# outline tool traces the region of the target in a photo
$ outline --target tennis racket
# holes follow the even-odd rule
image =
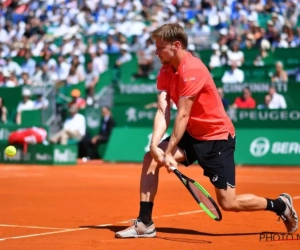
[[[222,215],[220,210],[216,203],[207,191],[197,182],[181,173],[180,171],[173,166],[169,167],[176,175],[181,181],[192,195],[193,197],[206,214],[210,216],[213,219],[217,221],[221,221],[222,219]]]

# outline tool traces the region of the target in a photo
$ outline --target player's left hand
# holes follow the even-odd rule
[[[173,166],[176,168],[177,168],[177,163],[172,154],[165,154],[165,156],[163,161],[164,167],[165,165],[169,173],[171,172],[171,171],[170,167]]]

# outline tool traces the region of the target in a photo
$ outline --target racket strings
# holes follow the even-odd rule
[[[218,212],[215,207],[215,206],[209,198],[194,184],[190,182],[188,184],[190,189],[193,193],[195,198],[196,198],[199,203],[201,202],[212,214],[218,218],[220,217]]]

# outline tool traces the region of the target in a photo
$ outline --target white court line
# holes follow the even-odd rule
[[[17,236],[4,238],[0,238],[0,241],[3,241],[11,239],[17,239],[33,237],[47,235],[62,233],[74,231],[86,230],[88,228],[78,228],[74,229],[71,229],[56,231],[49,232],[37,234],[25,235],[21,236]]]
[[[21,236],[17,236],[4,238],[0,238],[0,241],[2,241],[16,239],[27,238],[41,236],[54,234],[71,232],[78,231],[87,230],[91,228],[86,227],[88,228],[82,228],[66,229],[57,231],[41,233],[37,234],[25,235]],[[165,215],[153,217],[153,219],[157,219],[160,218],[177,216],[182,215],[191,214],[200,212],[204,212],[201,210],[195,210],[197,211],[192,211],[188,212]],[[100,224],[101,225],[96,225],[96,227],[100,227],[111,226],[114,224]],[[115,224],[122,224],[127,223],[131,220],[126,220],[128,221],[124,221],[116,223]],[[20,226],[23,227],[27,227],[25,226]],[[31,228],[31,226],[28,227]]]
[[[71,228],[61,228],[49,227],[33,226],[26,226],[18,225],[4,224],[0,224],[0,227],[15,227],[24,228],[39,229],[46,229],[61,230],[67,230]]]
[[[41,236],[54,234],[72,232],[77,231],[81,231],[91,229],[87,227],[88,228],[82,228],[66,229],[57,231],[49,232],[44,233],[27,235],[10,237],[4,238],[0,238],[0,241],[15,239],[27,238]],[[193,210],[195,211],[183,212],[165,215],[157,216],[153,217],[153,219],[163,218],[170,217],[185,215],[191,214],[205,212],[202,210]],[[100,227],[111,226],[114,224],[99,224],[101,225],[96,225],[96,227]],[[127,220],[125,221],[114,223],[117,224],[122,224],[127,223],[131,220]],[[293,199],[300,199],[300,196],[294,196]],[[27,226],[19,226],[20,227],[24,227],[26,228]],[[28,226],[28,227],[28,228],[32,228],[32,226]],[[42,227],[34,227],[37,228],[44,228]],[[12,226],[16,226],[17,228],[17,224]]]

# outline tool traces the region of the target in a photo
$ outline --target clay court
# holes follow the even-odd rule
[[[159,190],[154,209],[154,220],[157,230],[157,237],[153,239],[115,239],[113,233],[129,225],[128,221],[137,217],[139,196],[138,190],[139,184],[140,164],[123,164],[93,163],[89,162],[71,166],[59,167],[12,165],[0,165],[1,186],[0,193],[1,202],[0,249],[7,250],[29,250],[42,249],[46,250],[61,249],[83,250],[96,249],[170,249],[174,250],[183,249],[299,249],[300,240],[273,242],[260,241],[260,233],[264,232],[285,233],[285,228],[282,222],[277,223],[277,216],[269,212],[241,213],[233,213],[223,212],[223,220],[219,222],[214,221],[201,211],[198,206],[174,174],[168,174],[165,168],[161,170]],[[275,198],[282,192],[289,192],[294,198],[294,207],[300,212],[300,168],[237,167],[237,193],[244,193],[252,192],[258,195]],[[197,165],[189,168],[179,167],[183,173],[197,180],[215,197],[212,186],[206,178],[202,176],[202,171]]]

